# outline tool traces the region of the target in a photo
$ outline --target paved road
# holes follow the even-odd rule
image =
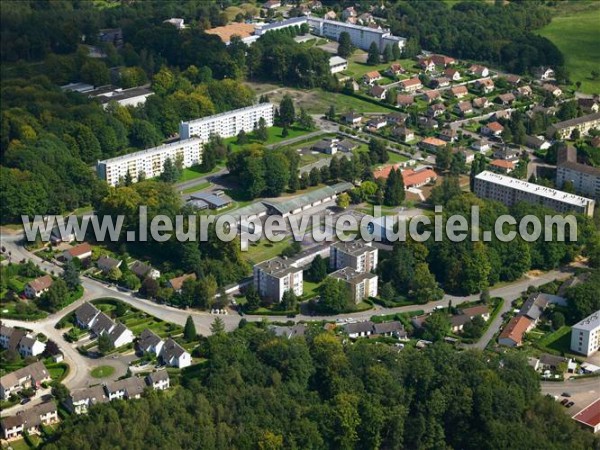
[[[600,378],[586,378],[578,380],[574,379],[569,379],[563,382],[541,382],[541,393],[558,397],[559,401],[565,398],[561,394],[567,392],[572,396],[568,398],[575,403],[571,408],[564,410],[572,417],[600,397]]]

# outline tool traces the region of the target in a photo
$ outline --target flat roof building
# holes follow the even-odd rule
[[[370,272],[377,267],[378,259],[378,249],[372,246],[371,243],[360,240],[354,240],[346,242],[340,241],[333,244],[330,248],[330,267],[337,270],[349,267],[359,272]]]
[[[510,207],[520,201],[544,206],[563,213],[573,212],[593,216],[595,201],[584,197],[517,179],[487,171],[483,171],[475,177],[474,186],[474,192],[479,197],[498,201]]]
[[[595,199],[600,199],[600,168],[595,167],[577,162],[577,149],[569,146],[559,150],[558,155],[556,178],[556,185],[562,188],[566,182],[570,182],[577,193],[589,196]]]
[[[333,74],[347,70],[348,66],[348,61],[345,59],[341,57],[337,56],[334,56],[329,59],[329,65],[331,74]]]
[[[97,162],[97,170],[98,176],[112,186],[119,184],[129,173],[133,182],[137,182],[141,174],[148,178],[153,178],[158,176],[163,173],[165,161],[169,159],[174,163],[180,159],[183,168],[190,167],[202,163],[203,141],[198,138],[192,138],[158,146],[126,155],[116,157]]]
[[[268,260],[254,266],[254,284],[260,295],[264,298],[271,301],[277,302],[281,301],[285,292],[291,290],[298,296],[303,295],[303,272],[301,268],[294,267],[293,262],[276,256],[275,258]]]
[[[357,304],[361,302],[364,299],[371,297],[377,297],[378,293],[378,276],[369,272],[359,272],[350,267],[346,267],[330,274],[329,276],[333,278],[341,281],[347,284],[350,290],[353,301]]]
[[[262,103],[260,104],[251,106],[206,117],[186,122],[181,122],[180,127],[180,137],[182,140],[194,137],[198,137],[202,143],[208,142],[212,134],[225,138],[236,136],[242,130],[248,133],[253,131],[258,125],[260,119],[264,118],[267,127],[273,126],[274,112],[274,105],[270,103]]]
[[[600,309],[589,316],[572,326],[571,337],[571,350],[584,355],[588,356],[594,353],[600,349]]]

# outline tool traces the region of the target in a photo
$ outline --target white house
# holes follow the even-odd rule
[[[330,73],[333,74],[345,71],[348,67],[348,61],[345,59],[341,57],[337,56],[332,56],[329,60]]]
[[[165,341],[160,357],[164,363],[170,366],[181,368],[187,367],[191,365],[191,355],[182,347],[176,342],[170,338]]]
[[[142,330],[142,332],[138,340],[137,345],[139,350],[145,353],[152,353],[158,356],[161,352],[164,344],[164,342],[159,336],[149,329]]]
[[[24,336],[20,341],[18,346],[18,350],[22,357],[38,356],[44,352],[46,345],[45,343],[41,342],[35,338],[30,336]]]
[[[170,380],[168,372],[165,370],[156,371],[151,373],[147,375],[146,380],[147,384],[155,390],[167,390],[170,386]]]
[[[40,297],[43,293],[47,292],[53,283],[53,278],[49,275],[44,275],[44,276],[37,278],[26,284],[24,291],[25,296],[28,298],[36,298]]]
[[[63,252],[63,258],[67,261],[71,261],[76,258],[82,260],[92,257],[92,250],[91,246],[87,243],[83,243],[78,245],[77,245],[68,249]]]
[[[98,404],[105,403],[109,401],[102,386],[96,384],[96,386],[80,389],[72,390],[66,402],[67,409],[76,414],[86,414],[91,406]]]
[[[92,327],[96,318],[100,312],[95,306],[90,303],[84,302],[75,312],[75,316],[76,324],[81,328],[88,329]]]

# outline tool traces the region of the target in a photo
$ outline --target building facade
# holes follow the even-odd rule
[[[376,269],[378,261],[378,249],[372,246],[368,242],[357,240],[346,242],[337,242],[330,246],[330,265],[332,269],[339,270],[349,267],[358,272],[370,272]]]
[[[376,297],[378,294],[378,276],[369,272],[359,272],[349,267],[346,267],[330,274],[330,277],[342,281],[348,285],[353,301],[357,304],[361,302],[364,299],[371,297]]]
[[[484,171],[476,176],[474,182],[474,192],[479,197],[497,201],[509,206],[521,201],[544,206],[555,210],[562,213],[574,212],[584,214],[589,216],[593,216],[595,201],[587,198],[520,180],[488,171]]]
[[[576,129],[580,132],[581,135],[587,135],[591,129],[600,129],[600,113],[593,113],[591,114],[568,120],[551,125],[547,131],[547,137],[552,138],[557,134],[562,140],[570,137],[572,132]]]
[[[571,345],[570,347],[572,351],[588,356],[594,353],[600,349],[600,309],[579,322],[572,327],[571,338]]]
[[[600,169],[585,164],[577,163],[577,151],[574,147],[570,147],[559,150],[558,156],[556,176],[556,185],[562,188],[566,182],[570,182],[577,193],[596,199],[600,199]]]
[[[207,143],[212,135],[217,135],[223,138],[234,137],[243,129],[246,133],[252,132],[258,125],[260,119],[264,117],[267,127],[273,126],[274,114],[274,105],[270,103],[263,103],[255,105],[186,122],[180,123],[180,139],[185,140],[195,137],[199,138],[201,143]]]
[[[291,262],[279,257],[276,257],[254,266],[254,284],[261,297],[273,301],[280,302],[285,292],[291,289],[298,297],[303,294],[303,270],[293,266]]]
[[[179,160],[183,168],[189,167],[200,164],[202,161],[203,141],[197,137],[192,139],[187,139],[125,155],[97,162],[97,173],[100,178],[106,181],[109,185],[114,186],[121,182],[129,173],[133,182],[137,182],[141,174],[147,178],[151,178],[159,176],[163,172],[165,161],[169,158],[174,164]]]

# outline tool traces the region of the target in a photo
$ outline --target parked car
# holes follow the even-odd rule
[[[568,408],[570,408],[575,404],[573,403],[575,402],[571,401],[570,402],[566,404],[567,409]]]
[[[560,405],[566,406],[566,404],[570,401],[567,399],[563,399],[560,403],[562,404]]]
[[[562,395],[564,397],[571,397],[571,394],[568,392],[563,392]]]
[[[32,400],[29,398],[23,398],[23,400],[19,403],[22,405],[24,405],[30,402]]]

